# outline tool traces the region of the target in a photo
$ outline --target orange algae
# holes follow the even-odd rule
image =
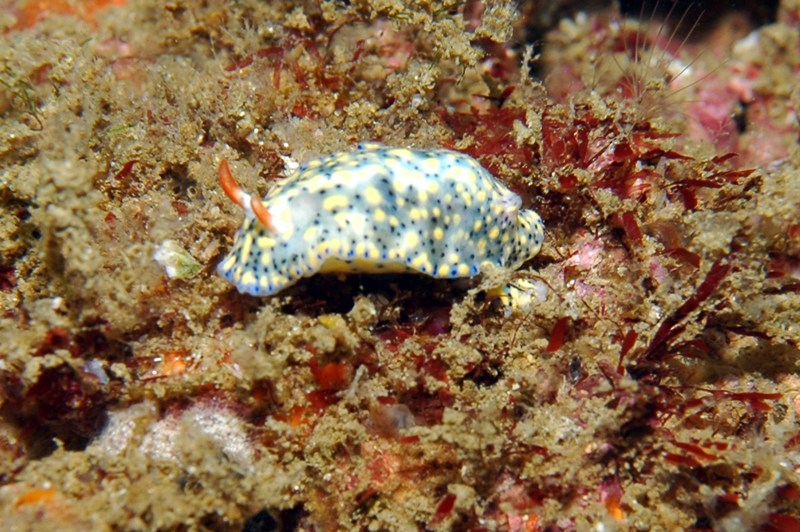
[[[12,29],[27,29],[32,27],[42,20],[53,15],[66,15],[77,16],[89,24],[96,25],[96,16],[97,12],[110,7],[126,5],[127,0],[90,0],[86,1],[64,0],[27,0],[22,5],[17,15],[17,21]]]
[[[39,488],[37,489],[33,489],[24,493],[17,498],[14,506],[18,508],[23,506],[35,504],[42,504],[47,506],[51,505],[58,492],[55,488]]]

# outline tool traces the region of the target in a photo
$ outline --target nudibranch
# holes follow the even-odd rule
[[[396,148],[372,143],[359,145],[354,151],[326,155],[303,164],[293,175],[275,184],[262,200],[241,190],[224,159],[219,168],[219,179],[225,193],[245,210],[245,218],[228,256],[218,265],[219,274],[234,284],[240,292],[261,296],[273,295],[303,278],[321,272],[385,273],[416,272],[439,278],[475,277],[489,264],[515,270],[539,251],[544,238],[544,225],[536,212],[520,208],[523,201],[470,156],[450,150]]]

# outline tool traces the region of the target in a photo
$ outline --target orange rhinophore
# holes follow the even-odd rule
[[[276,232],[271,220],[271,216],[259,198],[245,193],[233,176],[227,160],[223,159],[219,165],[218,174],[219,181],[226,195],[235,203],[247,211],[248,207],[254,214],[259,221],[263,225],[272,232]]]

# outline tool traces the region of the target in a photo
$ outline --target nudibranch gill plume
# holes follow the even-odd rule
[[[273,295],[301,279],[322,272],[382,273],[416,272],[439,278],[473,277],[489,264],[515,270],[540,250],[544,237],[544,226],[537,212],[521,209],[522,199],[495,178],[472,157],[452,150],[397,148],[371,143],[359,145],[354,151],[331,154],[306,162],[291,176],[273,185],[263,200],[245,193],[234,180],[226,160],[219,165],[219,179],[227,195],[245,210],[245,219],[235,238],[232,250],[218,267],[219,274],[234,284],[240,292],[261,296]]]

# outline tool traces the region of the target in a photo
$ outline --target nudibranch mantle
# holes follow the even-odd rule
[[[261,296],[272,296],[300,279],[321,272],[385,273],[416,272],[439,278],[473,277],[489,264],[515,270],[539,251],[545,235],[542,220],[534,211],[521,209],[522,199],[495,178],[472,157],[452,150],[395,148],[376,143],[361,144],[353,151],[327,155],[301,165],[295,173],[272,187],[263,200],[251,197],[237,186],[225,161],[220,166],[220,179],[227,194],[247,212],[229,255],[218,266],[219,274],[234,284],[240,292]]]

